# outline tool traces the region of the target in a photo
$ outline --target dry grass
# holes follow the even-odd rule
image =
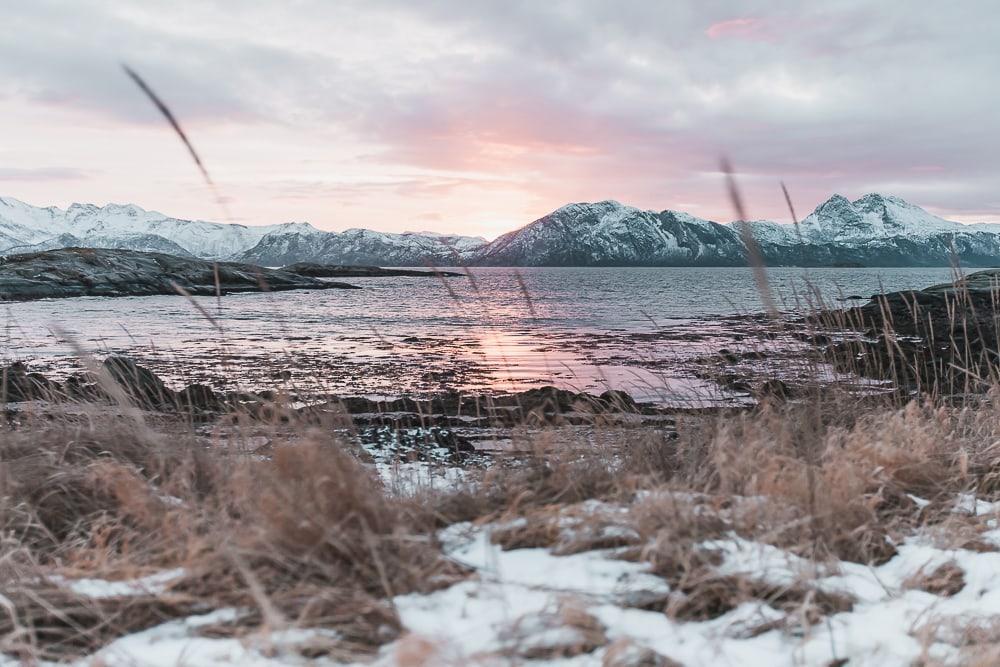
[[[769,397],[753,409],[681,417],[676,440],[653,428],[623,428],[597,420],[602,446],[561,427],[530,429],[528,453],[469,476],[465,484],[404,499],[388,493],[359,452],[334,434],[351,423],[346,416],[297,411],[279,401],[224,417],[225,445],[194,429],[194,420],[155,421],[126,410],[20,419],[0,438],[0,574],[7,585],[0,622],[0,650],[28,659],[63,659],[92,652],[115,637],[195,612],[231,606],[241,611],[235,620],[201,629],[215,636],[299,627],[336,628],[338,640],[307,648],[311,655],[349,656],[370,653],[402,630],[391,600],[402,593],[431,591],[468,574],[443,556],[435,534],[441,526],[463,520],[495,524],[492,539],[503,548],[545,547],[561,555],[606,548],[624,559],[643,560],[671,585],[671,594],[628,602],[682,620],[710,620],[754,599],[786,613],[783,620],[744,632],[800,628],[852,607],[852,599],[818,590],[806,580],[779,587],[748,575],[719,574],[720,556],[710,542],[735,535],[782,547],[818,565],[839,560],[877,565],[891,557],[900,538],[919,528],[939,544],[986,550],[982,522],[953,511],[957,495],[1000,496],[1000,387],[960,400],[932,393],[864,395],[819,387],[798,398]],[[167,568],[182,568],[185,574],[160,593],[93,599],[73,593],[50,574],[127,579]],[[915,576],[906,585],[944,596],[961,591],[965,575],[952,563]],[[584,617],[567,611],[582,634],[586,651],[599,641]],[[250,437],[266,439],[267,451],[228,445]]]
[[[236,621],[201,629],[216,636],[305,626],[336,628],[339,641],[310,649],[311,655],[352,656],[395,638],[401,629],[390,599],[401,593],[432,590],[465,574],[441,555],[434,529],[456,521],[499,522],[492,539],[506,549],[543,545],[562,555],[598,548],[617,550],[619,557],[644,560],[671,584],[671,596],[641,603],[681,619],[711,619],[750,599],[786,611],[785,626],[814,624],[828,614],[849,609],[853,601],[800,583],[779,587],[746,576],[718,574],[719,555],[705,543],[733,534],[781,546],[819,563],[837,558],[875,564],[892,556],[894,539],[920,526],[942,544],[990,547],[979,536],[983,524],[952,513],[955,493],[1000,494],[1000,373],[996,370],[997,326],[971,312],[985,304],[965,294],[948,301],[949,322],[927,329],[918,302],[894,313],[885,300],[876,318],[848,310],[807,321],[817,363],[828,360],[845,372],[891,380],[894,389],[881,397],[815,389],[799,400],[765,399],[756,410],[682,420],[677,441],[650,429],[627,432],[616,446],[597,450],[554,429],[533,437],[531,453],[515,462],[494,467],[462,487],[406,500],[390,496],[353,450],[331,434],[333,425],[273,404],[226,419],[243,434],[267,435],[267,457],[206,441],[186,425],[152,426],[125,413],[136,396],[120,390],[122,417],[27,422],[0,434],[0,650],[28,661],[85,655],[120,635],[198,611],[230,606],[242,610]],[[513,625],[509,655],[526,659],[574,655],[606,644],[604,629],[585,611],[566,606]],[[182,567],[185,574],[161,594],[92,598],[73,594],[51,573],[122,579],[170,567]],[[993,619],[952,627],[928,622],[923,635],[961,647],[966,664],[996,664],[1000,625]],[[145,80],[126,66],[126,72],[170,124],[226,211],[208,171],[176,117]],[[781,324],[752,227],[738,225],[763,305],[779,329]],[[912,578],[908,585],[940,595],[955,595],[964,584],[964,574],[952,563]],[[672,664],[664,657],[614,646],[604,661],[607,667]],[[900,317],[947,352],[932,358],[897,334],[893,322]],[[400,664],[437,664],[434,646],[413,638],[400,646]],[[562,646],[532,645],[533,633],[551,626],[578,629],[580,641]],[[848,343],[835,346],[821,340],[828,328],[851,329],[877,340],[882,349]],[[749,220],[731,168],[722,164],[737,219]],[[27,376],[21,393],[44,394],[45,385]],[[956,403],[950,394],[986,390],[984,395]],[[624,514],[594,500],[629,503]],[[533,298],[517,274],[527,306],[534,316]],[[0,379],[0,398],[13,389],[6,375]],[[789,193],[782,185],[792,218],[797,220]],[[930,502],[922,509],[911,495]]]
[[[5,545],[2,571],[11,585],[8,612],[0,621],[4,650],[23,656],[58,659],[90,652],[119,635],[194,612],[227,606],[243,610],[236,621],[201,629],[213,635],[245,634],[258,628],[329,627],[339,631],[338,641],[309,650],[329,655],[358,655],[398,636],[401,627],[390,600],[401,593],[433,590],[466,575],[442,555],[434,533],[443,524],[468,520],[497,523],[492,539],[506,549],[541,546],[563,555],[598,549],[616,550],[618,557],[643,560],[671,584],[671,595],[632,602],[682,620],[711,619],[754,599],[786,612],[786,624],[811,624],[852,606],[850,598],[821,592],[807,582],[778,587],[744,575],[721,575],[711,541],[735,534],[780,546],[820,563],[836,558],[876,564],[892,555],[895,539],[921,526],[938,541],[969,548],[979,543],[983,524],[953,513],[954,499],[961,492],[996,494],[1000,413],[996,391],[963,406],[917,399],[902,406],[824,393],[824,400],[762,404],[757,410],[681,420],[677,440],[664,440],[645,431],[625,430],[605,448],[565,439],[562,431],[540,431],[530,454],[471,476],[468,485],[406,499],[390,496],[356,450],[337,439],[330,424],[309,414],[302,418],[279,406],[227,420],[232,427],[271,433],[267,457],[216,445],[180,424],[139,424],[130,419],[29,421],[6,433],[0,445],[0,487]],[[122,579],[177,566],[186,572],[162,594],[90,599],[74,594],[41,572]],[[961,571],[942,566],[908,584],[943,596],[955,593],[964,584]]]
[[[31,424],[5,434],[0,444],[0,504],[4,542],[2,567],[5,613],[0,616],[0,650],[37,658],[62,658],[90,652],[112,638],[195,612],[225,607],[245,609],[237,623],[211,628],[214,633],[242,634],[258,627],[333,627],[341,633],[336,652],[368,651],[398,634],[398,620],[388,599],[400,593],[431,590],[464,576],[462,570],[441,556],[428,513],[386,495],[370,470],[330,434],[303,426],[294,444],[277,444],[269,460],[214,449],[202,437],[162,434],[126,419],[110,423],[66,422],[47,425]],[[181,566],[185,574],[162,595],[135,595],[93,599],[73,593],[47,574],[127,579],[152,571]]]

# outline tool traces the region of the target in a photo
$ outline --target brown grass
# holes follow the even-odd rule
[[[268,460],[213,449],[203,438],[166,436],[128,420],[108,423],[61,423],[23,427],[6,434],[0,444],[0,507],[6,544],[1,568],[8,610],[0,618],[0,649],[38,658],[60,658],[90,652],[114,637],[197,611],[229,606],[250,610],[235,623],[212,631],[241,634],[257,627],[334,627],[340,632],[339,653],[367,651],[398,634],[398,620],[388,599],[397,594],[430,590],[462,578],[462,570],[441,556],[428,513],[389,497],[352,451],[327,433],[303,429],[292,445],[278,444]],[[169,593],[94,600],[72,593],[40,572],[122,579],[169,567],[184,567],[185,577],[171,584]]]
[[[307,648],[312,655],[366,655],[401,633],[392,597],[446,586],[468,574],[442,555],[435,530],[460,520],[495,524],[491,539],[504,548],[544,547],[563,555],[604,548],[624,559],[643,560],[671,585],[671,593],[628,602],[684,620],[711,619],[754,599],[786,613],[782,621],[744,631],[798,630],[851,607],[852,599],[818,590],[808,578],[780,587],[744,574],[719,574],[720,555],[710,543],[734,535],[782,547],[820,567],[837,559],[877,565],[894,555],[897,540],[919,528],[937,543],[987,550],[982,520],[953,512],[959,492],[995,499],[1000,486],[1000,388],[961,398],[892,392],[875,395],[818,386],[795,398],[773,395],[752,409],[680,417],[676,439],[655,428],[626,428],[595,418],[602,445],[564,425],[533,422],[521,430],[527,452],[470,475],[466,484],[405,499],[388,494],[358,450],[337,437],[337,430],[351,425],[348,416],[294,410],[280,399],[220,419],[214,433],[196,430],[193,419],[136,418],[122,393],[120,414],[111,410],[20,417],[0,438],[0,575],[9,586],[0,620],[0,649],[28,660],[88,654],[119,635],[199,611],[231,606],[244,611],[235,621],[201,629],[213,635],[243,635],[263,628],[322,627],[337,629],[339,640]],[[186,572],[162,594],[93,599],[73,594],[51,574],[127,579],[174,566]],[[915,575],[907,586],[951,596],[965,585],[962,571],[952,564]],[[237,443],[262,436],[268,445],[257,450]]]

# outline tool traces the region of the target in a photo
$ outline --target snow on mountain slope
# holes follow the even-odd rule
[[[68,242],[95,247],[115,247],[152,250],[209,258],[225,258],[250,248],[267,234],[315,230],[306,223],[290,223],[262,226],[250,226],[178,219],[132,205],[109,204],[101,207],[90,204],[73,204],[65,211],[56,207],[40,208],[9,198],[1,198],[0,203],[0,252],[9,252],[13,249],[65,247]]]
[[[63,212],[53,207],[45,208],[37,208],[11,198],[0,198],[0,248],[1,253],[9,246],[39,243],[65,231],[61,223]]]
[[[821,205],[801,222],[802,234],[809,240],[815,242],[863,243],[876,239],[902,237],[913,239],[922,239],[945,233],[964,233],[983,232],[1000,233],[1000,225],[994,224],[966,225],[937,217],[918,206],[909,203],[897,197],[873,193],[869,193],[852,202],[840,195],[835,195]]]
[[[255,227],[171,218],[133,205],[73,205],[66,209],[34,207],[10,198],[0,198],[0,254],[76,245],[149,250],[208,258],[232,259],[272,266],[301,262],[395,266],[437,265],[596,266],[737,266],[746,264],[745,251],[737,223],[720,224],[675,211],[647,211],[611,201],[570,204],[490,242],[481,238],[425,232],[384,233],[366,229],[326,232],[300,222]],[[956,255],[968,265],[984,266],[1000,264],[1000,224],[965,225],[945,220],[899,198],[873,193],[852,201],[835,194],[802,221],[799,227],[763,220],[747,223],[767,263],[774,266],[801,265],[948,266]]]
[[[379,264],[394,265],[451,264],[463,262],[464,256],[486,244],[486,239],[455,235],[428,233],[389,234],[360,229],[352,229],[339,233],[321,231],[306,223],[288,223],[260,226],[249,226],[172,218],[134,205],[109,204],[101,207],[90,204],[74,204],[65,210],[54,207],[38,208],[8,197],[0,200],[0,254],[31,252],[74,245],[152,251],[205,258],[236,258],[268,265],[277,265],[302,261],[314,261],[343,264]]]
[[[424,265],[447,266],[466,264],[470,254],[486,244],[485,239],[472,237],[407,232],[399,234],[378,232],[365,229],[349,229],[343,232],[301,231],[268,234],[254,247],[236,256],[237,261],[252,262],[267,266],[280,266],[302,261],[330,264],[400,266],[420,266]]]
[[[178,244],[162,236],[152,234],[130,233],[118,235],[88,236],[85,240],[71,234],[66,233],[34,245],[20,245],[8,248],[5,253],[10,255],[27,253],[71,247],[83,247],[136,250],[142,252],[155,252],[190,258],[195,256]]]
[[[747,223],[766,263],[773,266],[807,265],[812,266],[862,265],[871,266],[949,266],[955,254],[968,265],[991,266],[1000,262],[1000,224],[965,225],[944,220],[898,198],[870,193],[853,202],[837,195],[822,204],[798,226],[762,220]],[[469,257],[477,265],[577,265],[692,266],[728,266],[745,264],[746,256],[738,223],[719,224],[674,211],[645,211],[610,201],[567,205],[521,229],[502,236]]]
[[[730,265],[742,263],[743,248],[735,231],[724,225],[696,218],[685,213],[666,211],[661,212],[645,211],[609,200],[595,203],[580,203],[567,205],[519,230],[503,235],[476,253],[474,260],[476,264],[529,265]]]

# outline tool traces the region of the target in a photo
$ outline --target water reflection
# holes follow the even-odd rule
[[[73,349],[54,332],[64,331],[85,347],[101,354],[116,352],[135,356],[175,383],[204,382],[219,388],[270,388],[286,376],[297,389],[341,394],[392,395],[445,389],[514,391],[545,384],[598,392],[611,388],[662,400],[720,392],[716,386],[692,376],[685,361],[722,348],[746,345],[745,334],[716,316],[759,311],[760,303],[747,269],[563,268],[519,268],[531,308],[513,269],[474,269],[475,287],[467,277],[449,278],[447,285],[434,278],[367,278],[353,281],[365,289],[244,294],[198,300],[221,325],[221,333],[183,298],[168,296],[111,299],[85,298],[6,304],[0,346],[6,359],[28,360],[41,369],[66,373],[74,367]],[[914,288],[950,279],[950,269],[774,269],[769,273],[778,298],[788,310],[802,305],[813,287],[827,299],[888,289]]]

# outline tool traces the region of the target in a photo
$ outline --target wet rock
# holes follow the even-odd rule
[[[573,410],[575,405],[581,398],[581,394],[568,390],[560,389],[552,385],[532,389],[516,394],[495,398],[493,402],[497,405],[521,408],[525,413],[531,412],[552,413],[567,412]]]
[[[456,392],[445,392],[426,399],[403,398],[391,400],[374,400],[363,397],[344,397],[331,402],[325,409],[357,416],[362,423],[380,422],[400,427],[413,426],[439,426],[470,425],[513,426],[526,423],[541,423],[588,424],[600,419],[604,424],[609,420],[635,421],[635,416],[641,415],[640,419],[651,417],[661,417],[664,411],[656,406],[637,404],[629,394],[619,391],[608,391],[598,396],[550,387],[542,387],[514,394],[502,395],[466,395]]]
[[[949,394],[989,389],[1000,355],[996,347],[1000,334],[997,288],[1000,272],[984,271],[971,274],[961,280],[920,290],[909,290],[879,295],[864,305],[819,313],[810,319],[814,325],[841,333],[840,338],[823,351],[827,358],[838,369],[893,382],[896,387]],[[845,328],[861,335],[843,337]]]
[[[50,398],[61,389],[59,384],[49,380],[43,375],[29,371],[28,367],[24,363],[17,362],[0,369],[0,403],[7,402],[17,402]]]
[[[103,367],[124,391],[130,400],[140,407],[154,409],[166,407],[176,403],[176,398],[174,392],[166,386],[158,376],[148,369],[126,356],[113,355],[104,360]]]
[[[201,384],[191,384],[176,393],[176,402],[179,410],[186,411],[218,412],[225,408],[225,402],[211,387]]]

